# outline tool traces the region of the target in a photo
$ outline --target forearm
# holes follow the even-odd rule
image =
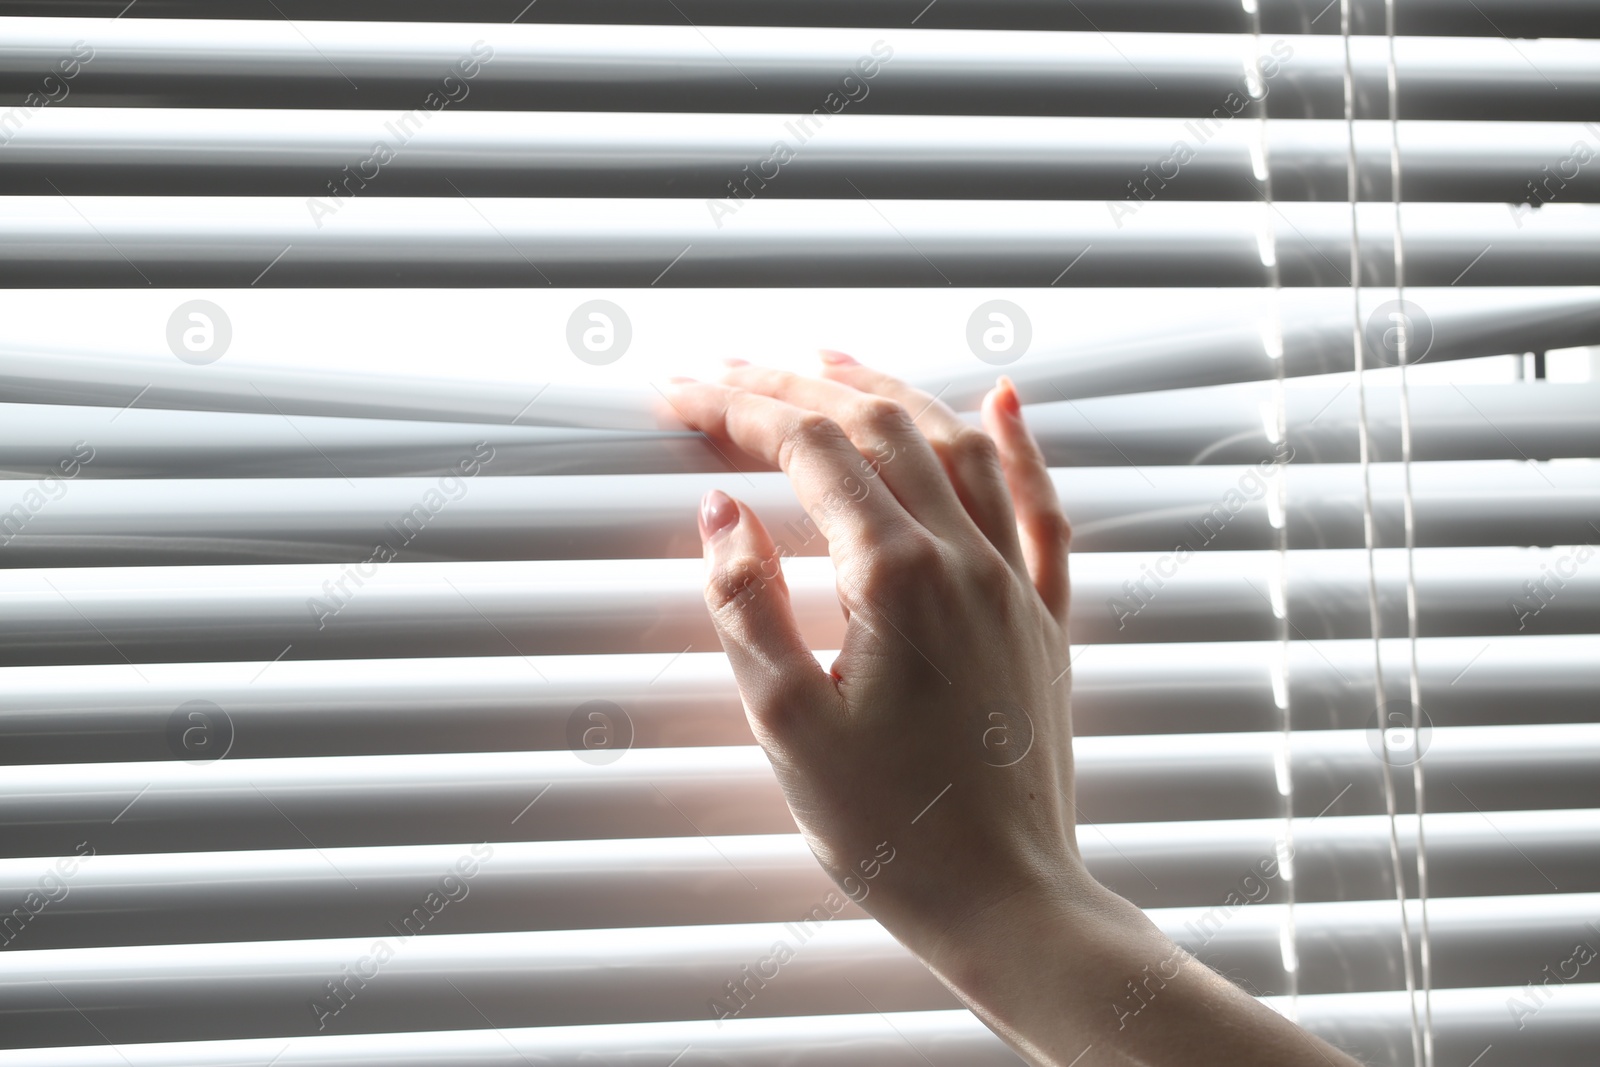
[[[1305,1064],[1320,1067],[1355,1067],[1356,1062],[1272,1011],[1179,948],[1131,904],[1083,875],[1056,887],[1016,895],[938,936],[911,934],[910,945],[980,1018],[1038,1067],[1097,1067],[1124,1064],[1247,1067]]]

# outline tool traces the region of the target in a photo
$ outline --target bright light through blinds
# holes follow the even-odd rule
[[[827,560],[781,476],[745,470],[673,422],[654,387],[672,373],[712,377],[728,355],[809,371],[818,347],[840,348],[969,408],[998,372],[1015,377],[1076,528],[1072,628],[1080,838],[1090,870],[1210,965],[1373,1065],[1592,1064],[1600,1031],[1600,276],[1600,15],[1574,4],[1273,2],[814,4],[466,3],[445,23],[429,4],[323,6],[142,0],[118,18],[0,18],[0,763],[0,1039],[16,1064],[1016,1064],[1012,1054],[855,906],[805,924],[831,886],[802,843],[750,732],[701,600],[694,503],[712,485],[733,488],[780,532],[803,631],[825,661],[843,633]],[[732,984],[781,939],[796,957],[751,997]]]

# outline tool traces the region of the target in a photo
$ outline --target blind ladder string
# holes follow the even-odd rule
[[[1422,1032],[1424,1067],[1434,1067],[1434,1042],[1431,996],[1432,985],[1431,936],[1428,911],[1429,889],[1425,826],[1425,774],[1423,766],[1420,678],[1418,653],[1419,615],[1414,559],[1415,525],[1412,473],[1412,432],[1408,382],[1411,334],[1409,316],[1399,334],[1400,423],[1406,575],[1407,641],[1412,783],[1416,818],[1415,866],[1417,879],[1420,932],[1419,956],[1423,1011]],[[1396,42],[1397,35],[1396,0],[1385,0],[1389,145],[1395,288],[1401,315],[1406,313],[1404,235],[1401,214],[1402,200],[1402,166],[1399,139],[1399,117]]]
[[[1298,1019],[1299,980],[1294,871],[1294,798],[1291,748],[1293,723],[1288,672],[1291,631],[1288,615],[1288,571],[1287,488],[1288,436],[1280,298],[1281,270],[1276,252],[1275,201],[1267,141],[1268,91],[1260,66],[1262,25],[1258,0],[1241,0],[1249,20],[1251,49],[1246,58],[1247,94],[1254,100],[1255,140],[1251,150],[1252,174],[1259,184],[1263,210],[1262,230],[1259,236],[1261,256],[1269,287],[1268,308],[1261,321],[1263,346],[1273,367],[1271,408],[1262,415],[1271,440],[1276,475],[1269,503],[1269,523],[1273,527],[1274,559],[1278,635],[1277,662],[1272,668],[1273,696],[1279,715],[1281,738],[1275,769],[1284,827],[1273,848],[1284,899],[1284,918],[1280,933],[1280,949],[1290,1018]]]
[[[1399,925],[1403,968],[1410,1018],[1414,1067],[1424,1067],[1421,1027],[1416,1004],[1416,979],[1403,864],[1397,824],[1397,803],[1386,730],[1385,706],[1386,688],[1382,657],[1382,631],[1376,572],[1376,538],[1371,481],[1371,445],[1364,377],[1365,348],[1361,306],[1361,252],[1359,230],[1359,176],[1356,144],[1354,71],[1352,53],[1352,0],[1340,0],[1343,53],[1344,116],[1347,136],[1347,194],[1350,211],[1350,269],[1351,273],[1353,365],[1357,399],[1359,459],[1363,486],[1363,527],[1366,552],[1368,605],[1374,657],[1374,703],[1378,732],[1378,747],[1383,763],[1382,779],[1387,818],[1391,868],[1399,909]]]

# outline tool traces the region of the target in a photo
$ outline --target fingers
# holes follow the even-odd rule
[[[838,690],[805,643],[796,620],[775,544],[759,519],[747,507],[714,489],[702,501],[699,522],[708,568],[705,596],[710,615],[730,662],[756,736],[764,746],[781,746],[808,717],[827,713],[830,708],[843,708]]]
[[[1014,384],[1003,376],[997,386],[985,398],[982,411],[984,425],[997,443],[1000,461],[1008,486],[1028,570],[1045,605],[1057,620],[1065,624],[1069,599],[1067,556],[1071,529],[1060,504],[1045,458],[1024,422]]]
[[[957,494],[973,522],[1020,575],[1026,573],[1010,497],[998,459],[995,441],[987,434],[965,422],[937,398],[888,375],[860,364],[840,352],[823,352],[823,376],[868,393],[898,401],[909,412],[938,455]]]
[[[859,452],[869,460],[871,474],[880,478],[910,514],[928,529],[945,537],[979,537],[979,532],[966,512],[929,441],[913,422],[911,415],[897,400],[861,391],[844,384],[746,364],[736,364],[724,374],[725,383],[828,416],[841,427]]]
[[[801,503],[827,542],[836,563],[859,563],[879,547],[919,535],[926,537],[892,493],[873,489],[870,466],[837,424],[817,411],[806,410],[763,395],[727,386],[683,379],[673,383],[667,398],[687,424],[714,439],[785,471]]]

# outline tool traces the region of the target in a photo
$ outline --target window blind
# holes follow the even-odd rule
[[[1575,2],[1097,0],[506,2],[0,1],[0,696],[0,1041],[16,1064],[1015,1064],[1018,1059],[820,872],[754,742],[702,602],[695,501],[730,483],[778,533],[800,623],[823,660],[843,634],[827,553],[785,482],[684,430],[651,384],[711,347],[746,356],[843,338],[966,411],[1002,369],[1016,380],[1074,526],[1072,630],[1080,839],[1089,869],[1193,953],[1269,1003],[1373,1065],[1591,1064],[1600,1045],[1600,346],[1600,6]],[[795,950],[774,978],[761,964],[779,941]]]

